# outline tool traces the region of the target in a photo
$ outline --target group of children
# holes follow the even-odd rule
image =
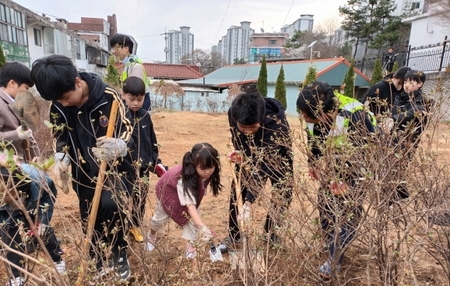
[[[0,94],[5,103],[11,102],[19,88],[27,89],[35,84],[42,98],[51,102],[50,119],[56,144],[56,173],[68,172],[71,165],[71,176],[56,175],[60,178],[72,179],[72,186],[78,197],[81,220],[85,231],[101,161],[108,162],[98,213],[95,223],[90,254],[97,277],[113,272],[123,282],[132,276],[127,256],[128,243],[125,236],[128,230],[139,243],[146,240],[145,247],[150,252],[157,244],[157,233],[171,219],[183,228],[182,237],[187,240],[186,258],[195,258],[199,241],[210,242],[215,235],[205,224],[197,210],[209,186],[216,197],[223,187],[220,180],[221,165],[218,151],[208,143],[197,143],[183,157],[182,164],[167,169],[158,157],[158,144],[149,111],[150,105],[145,105],[148,83],[138,76],[122,74],[123,84],[121,94],[103,82],[98,75],[78,71],[69,58],[57,54],[35,60],[30,71],[22,70],[21,75],[29,75],[25,82],[18,77],[7,82],[15,88]],[[330,256],[318,270],[324,278],[330,278],[334,269],[340,265],[344,251],[353,238],[359,222],[360,204],[350,206],[345,202],[350,189],[355,186],[355,174],[350,171],[349,162],[338,154],[350,145],[345,142],[350,141],[359,146],[365,144],[359,140],[377,133],[376,115],[356,100],[337,93],[325,82],[316,81],[302,89],[297,100],[297,108],[306,122],[310,153],[309,160],[311,177],[321,181],[318,197],[322,229],[329,244]],[[268,243],[280,243],[279,230],[291,201],[294,177],[291,133],[284,109],[277,99],[263,97],[255,88],[248,88],[233,100],[228,115],[234,152],[235,170],[241,180],[233,182],[229,211],[229,235],[219,247],[223,252],[241,240],[238,219],[251,219],[252,205],[269,179],[272,186],[271,207],[267,214],[264,228]],[[385,132],[403,128],[413,121],[415,125],[409,138],[416,145],[425,125],[424,117],[417,117],[417,111],[427,111],[421,108],[421,89],[426,78],[422,72],[408,70],[403,76],[405,91],[397,95],[388,109],[392,114],[383,125]],[[145,239],[140,227],[143,219],[148,188],[144,181],[154,172],[160,178],[156,186],[156,208],[150,223],[150,231]],[[4,140],[13,140],[11,147],[20,148],[22,140],[34,141],[31,132],[24,134],[16,117],[15,122],[7,131],[5,123],[0,134]],[[322,181],[316,164],[331,145],[337,162],[328,165],[328,172],[335,174]],[[53,244],[46,246],[59,273],[65,273],[65,265],[54,233],[50,230]],[[121,38],[112,45],[116,54],[123,60],[134,49],[126,44],[128,38]],[[20,273],[21,261],[10,259],[12,272],[10,285],[21,285],[23,278]],[[56,190],[49,177],[42,173],[40,180],[45,180],[51,192],[40,190],[39,194],[49,193],[54,201]],[[109,121],[113,100],[119,103],[118,119],[114,122]],[[13,174],[8,163],[2,163],[3,182],[7,182]],[[36,227],[41,224],[49,227],[51,215],[47,212],[47,221],[36,215]],[[335,208],[346,211],[353,218],[342,222]],[[237,189],[242,193],[243,213],[237,211]],[[21,174],[33,178],[32,172],[23,164],[17,168]],[[110,124],[114,125],[114,135],[106,138],[106,132]],[[112,255],[107,254],[100,241],[110,245]],[[5,236],[14,236],[2,229],[2,241],[9,243]],[[0,71],[1,85],[9,66]],[[6,210],[4,221],[12,217],[12,210]],[[133,67],[125,65],[127,73],[132,74]],[[2,192],[11,189],[10,185],[3,184]],[[28,189],[15,182],[20,190]],[[132,207],[131,215],[127,215],[130,203]],[[19,152],[18,162],[24,161]],[[30,198],[34,196],[32,191],[28,191]],[[71,184],[69,179],[62,184]]]

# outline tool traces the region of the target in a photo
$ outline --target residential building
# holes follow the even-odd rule
[[[227,34],[222,37],[217,46],[217,50],[221,55],[225,62],[229,64],[233,64],[237,62],[249,62],[249,56],[250,36],[254,33],[254,29],[250,28],[251,22],[247,21],[242,21],[240,26],[232,26],[227,30]]]
[[[175,64],[180,64],[183,57],[185,57],[192,54],[194,50],[194,35],[190,31],[190,27],[186,26],[181,26],[179,31],[177,30],[170,30],[165,33],[165,40],[166,48],[165,46],[166,59],[166,63]]]
[[[39,15],[24,7],[10,0],[0,0],[0,44],[4,51],[7,61],[19,61],[29,66],[37,59],[41,57],[56,54],[64,55],[72,59],[74,63],[79,70],[95,72],[102,75],[105,73],[105,68],[107,64],[108,55],[108,51],[101,48],[98,43],[90,40],[83,39],[75,33],[67,29],[67,21],[61,18],[53,19],[45,15]],[[96,62],[88,62],[91,57],[96,57]]]
[[[253,33],[250,37],[249,58],[248,63],[254,63],[259,62],[263,55],[265,55],[267,59],[281,58],[284,51],[284,46],[288,40],[289,34],[287,33]]]
[[[308,14],[302,14],[296,21],[289,25],[286,25],[281,28],[281,32],[284,33],[288,33],[290,39],[293,35],[294,35],[296,31],[310,31],[310,33],[313,29],[314,19],[313,20],[314,15]]]

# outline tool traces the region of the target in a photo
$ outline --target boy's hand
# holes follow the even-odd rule
[[[341,196],[346,194],[348,189],[348,185],[345,183],[333,181],[331,181],[329,187],[330,190],[333,195],[337,196]]]
[[[97,139],[97,144],[96,142],[97,147],[92,147],[92,151],[95,157],[100,160],[108,161],[112,161],[119,157],[124,157],[127,153],[127,146],[125,142],[121,139],[112,138],[108,138],[103,136]]]
[[[243,155],[242,151],[239,151],[235,150],[228,155],[228,159],[233,163],[237,164],[241,164],[243,160]]]
[[[24,131],[22,125],[17,128],[16,129],[18,136],[19,139],[22,140],[26,140],[33,136],[32,130],[28,128],[25,130]]]
[[[246,222],[250,221],[252,217],[252,210],[251,203],[247,201],[246,201],[243,206],[241,214],[238,214],[238,220],[242,220]]]

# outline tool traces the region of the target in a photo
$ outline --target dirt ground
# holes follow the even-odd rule
[[[215,113],[201,113],[174,111],[153,111],[152,118],[160,149],[160,157],[165,165],[170,167],[179,164],[183,156],[195,143],[208,142],[218,150],[221,156],[222,170],[222,182],[224,189],[218,197],[213,197],[209,192],[202,203],[201,215],[207,226],[216,232],[219,241],[227,235],[228,217],[229,192],[231,179],[231,168],[227,162],[226,155],[232,150],[227,115]],[[68,285],[73,285],[77,275],[77,270],[80,264],[79,253],[81,237],[81,230],[78,218],[78,199],[72,190],[68,195],[60,192],[58,196],[53,222],[59,236],[63,243],[63,247],[66,252],[64,258],[68,267],[70,281]],[[141,285],[140,278],[148,271],[162,271],[163,266],[151,262],[147,266],[143,266],[142,245],[131,241],[130,259],[134,280],[130,285]],[[159,263],[164,263],[168,265],[183,256],[185,243],[180,237],[180,230],[172,223],[169,232],[161,235],[162,240],[166,240],[165,247],[170,248],[168,261],[159,259]],[[186,275],[182,278],[175,279],[176,283],[167,283],[164,285],[181,285],[187,283],[191,285],[209,285],[198,281],[191,268],[178,267],[172,275]],[[147,203],[146,218],[142,229],[148,230],[149,220],[153,213],[155,202],[154,186],[157,180],[157,176],[151,176],[150,191]],[[225,256],[226,261],[218,266],[207,266],[216,275],[229,275],[228,256]],[[299,133],[300,125],[298,118],[292,117],[289,120],[291,127]],[[296,171],[302,174],[306,174],[306,168],[304,162],[296,163]],[[289,283],[280,282],[273,285],[313,285],[308,283],[290,281]],[[262,221],[265,215],[261,209],[256,209],[254,216],[257,220]],[[447,142],[443,136],[437,135],[438,141],[443,144]],[[303,204],[308,202],[294,202],[290,209]],[[303,157],[301,150],[294,150],[297,157]],[[226,279],[220,279],[208,278],[215,281],[225,281]],[[0,285],[6,276],[0,275]],[[449,134],[448,129],[441,133]],[[222,285],[222,283],[214,283],[214,285]],[[295,140],[303,140],[301,137]]]

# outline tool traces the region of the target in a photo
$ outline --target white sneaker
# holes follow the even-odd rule
[[[59,274],[65,274],[66,272],[66,265],[64,261],[62,260],[58,262],[54,262],[55,267],[57,270]]]
[[[25,281],[21,276],[13,278],[8,282],[7,282],[6,286],[19,286],[24,285]]]

